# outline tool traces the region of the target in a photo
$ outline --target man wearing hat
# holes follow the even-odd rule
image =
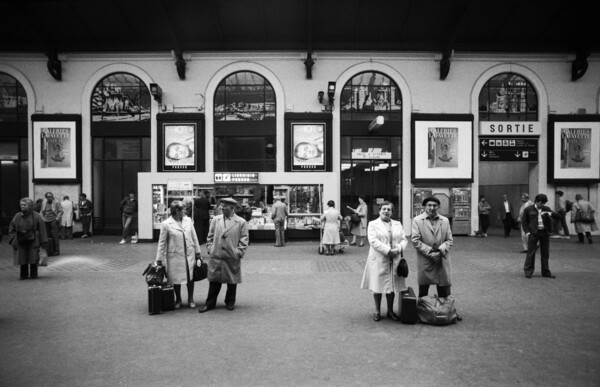
[[[236,297],[237,284],[242,282],[241,269],[241,262],[249,242],[248,223],[234,212],[238,204],[235,199],[227,197],[221,199],[222,214],[214,217],[211,222],[206,244],[209,256],[207,278],[209,282],[209,289],[205,304],[198,312],[203,313],[215,308],[218,296],[223,283],[227,283],[227,290],[225,298],[225,303],[228,310],[234,310]]]
[[[426,211],[413,219],[411,240],[417,252],[417,261],[419,293],[419,297],[423,297],[428,295],[430,285],[436,285],[437,289],[437,293],[439,297],[448,297],[451,293],[451,264],[449,251],[453,244],[453,238],[448,218],[437,213],[441,202],[435,197],[431,196],[424,199],[422,204]]]
[[[285,221],[288,215],[288,212],[286,204],[282,202],[283,196],[276,196],[273,198],[277,201],[272,205],[272,211],[271,218],[273,219],[275,226],[275,232],[276,240],[275,247],[280,247],[285,246]]]

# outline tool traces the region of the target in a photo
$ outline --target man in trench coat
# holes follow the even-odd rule
[[[232,311],[235,307],[237,284],[242,282],[241,269],[241,262],[249,242],[249,235],[247,223],[244,219],[236,215],[234,211],[237,205],[235,200],[229,197],[221,199],[223,213],[214,217],[211,222],[207,239],[207,248],[209,256],[208,265],[208,273],[209,289],[205,304],[198,312],[203,313],[215,308],[218,295],[223,283],[227,283],[227,290],[225,298],[225,303],[228,310]]]
[[[440,202],[436,197],[429,197],[424,199],[422,204],[425,208],[425,212],[417,216],[413,219],[411,240],[417,252],[417,271],[419,290],[419,297],[423,297],[428,295],[430,285],[435,284],[437,288],[438,297],[448,297],[451,293],[451,264],[449,251],[453,244],[453,238],[448,218],[438,214]]]

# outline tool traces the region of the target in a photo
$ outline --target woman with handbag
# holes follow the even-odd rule
[[[335,208],[335,204],[333,200],[329,200],[327,203],[328,209],[321,215],[320,219],[323,225],[323,229],[322,244],[326,247],[325,255],[334,255],[335,245],[341,243],[339,232],[339,221],[343,220],[343,219],[339,212]]]
[[[367,234],[368,210],[364,195],[358,195],[359,206],[355,209],[347,205],[347,209],[351,211],[352,213],[350,217],[352,226],[351,231],[353,237],[352,241],[350,245],[357,245],[357,238],[359,241],[359,246],[364,246],[364,240]],[[353,222],[352,219],[354,216],[355,220],[358,216],[358,222]]]
[[[32,210],[34,203],[32,199],[28,198],[24,198],[20,200],[21,211],[14,215],[9,226],[9,244],[14,248],[14,265],[20,265],[20,279],[38,279],[38,264],[40,251],[40,247],[47,248],[48,241],[44,222],[40,214]]]
[[[161,230],[159,238],[157,252],[155,261],[158,264],[160,260],[165,265],[167,274],[168,282],[173,284],[176,298],[175,309],[180,308],[182,304],[181,289],[181,284],[186,284],[188,293],[188,304],[191,309],[196,307],[193,296],[194,291],[193,270],[197,260],[201,263],[200,252],[200,245],[191,219],[185,215],[185,204],[177,200],[171,203],[170,208],[171,216],[161,224]]]
[[[581,194],[575,195],[576,202],[572,205],[571,222],[574,223],[575,229],[578,235],[578,239],[577,243],[582,244],[584,243],[584,232],[590,244],[592,243],[591,231],[597,231],[598,227],[595,221],[595,209],[589,201],[584,200]]]

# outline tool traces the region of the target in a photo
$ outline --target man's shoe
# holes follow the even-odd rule
[[[550,278],[555,279],[556,277],[555,275],[551,274],[546,274],[548,275],[543,275],[543,277],[548,278]]]
[[[227,304],[226,307],[227,310],[232,311],[236,308],[235,307],[234,304]]]
[[[377,312],[373,314],[373,320],[376,321],[376,322],[381,320],[381,316],[380,313]]]
[[[203,305],[203,307],[199,309],[199,313],[204,313],[210,310],[214,309],[214,307],[209,307],[205,305],[204,307]]]
[[[121,245],[125,244],[127,242],[125,241],[127,240],[123,239],[118,243]]]
[[[564,238],[562,239],[570,239],[570,235],[566,235],[562,237]]]
[[[559,235],[554,235],[550,236],[550,238],[556,239],[563,238]]]
[[[524,250],[520,251],[520,253],[526,253],[529,251],[527,250]]]
[[[529,279],[533,278],[532,277],[532,274],[525,274],[525,277]]]
[[[84,239],[88,237],[85,233],[84,235],[81,236],[82,239]]]

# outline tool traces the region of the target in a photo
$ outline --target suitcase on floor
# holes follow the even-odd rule
[[[174,289],[172,285],[164,285],[161,290],[162,294],[162,310],[165,311],[171,311],[175,309],[175,296]]]
[[[150,315],[161,314],[162,312],[162,291],[161,286],[148,286],[148,299],[149,313]]]
[[[56,254],[56,244],[55,240],[51,237],[48,237],[48,246],[47,253],[49,257],[51,256],[55,256]]]
[[[400,317],[400,321],[405,324],[414,324],[418,321],[417,306],[417,298],[412,287],[408,287],[406,291],[401,292],[399,301]]]

